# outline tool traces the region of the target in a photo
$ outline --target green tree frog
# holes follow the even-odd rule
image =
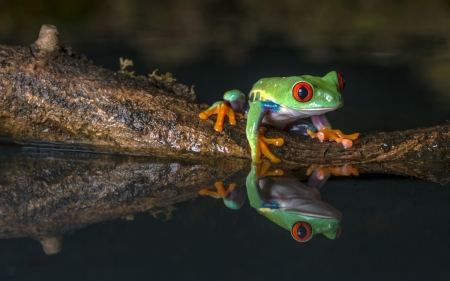
[[[217,120],[214,127],[216,131],[222,132],[225,115],[228,116],[229,122],[235,126],[237,117],[247,117],[246,133],[251,149],[252,162],[261,163],[261,153],[267,157],[273,162],[281,161],[269,150],[267,144],[273,144],[277,146],[283,145],[284,140],[280,138],[270,139],[264,137],[264,128],[261,128],[261,124],[267,124],[277,128],[287,130],[294,134],[303,135],[308,135],[321,141],[333,140],[347,148],[353,145],[353,140],[357,139],[359,133],[348,135],[343,134],[340,130],[333,130],[326,117],[325,113],[343,106],[343,99],[340,92],[344,89],[345,85],[344,77],[336,71],[332,71],[322,77],[306,75],[300,76],[264,78],[256,82],[251,90],[247,100],[242,92],[238,90],[232,90],[225,93],[223,97],[224,101],[218,101],[205,111],[200,113],[199,117],[204,120],[208,119],[212,114],[217,114]],[[311,117],[312,124],[300,118]]]
[[[342,213],[326,202],[321,200],[320,189],[331,175],[358,175],[357,169],[350,167],[328,167],[312,166],[308,171],[309,176],[307,184],[303,184],[295,176],[285,175],[280,168],[269,172],[270,162],[265,161],[260,164],[252,163],[252,168],[246,179],[246,189],[250,204],[259,213],[283,228],[288,230],[296,241],[303,242],[309,241],[315,234],[322,234],[330,239],[334,239],[340,235],[341,227]],[[225,189],[222,182],[217,182],[215,185],[217,192],[206,189],[201,190],[200,194],[223,199],[226,206],[232,209],[240,209],[245,201],[245,192],[234,184],[230,184],[229,188]]]

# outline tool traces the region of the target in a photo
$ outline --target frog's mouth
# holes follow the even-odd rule
[[[320,106],[316,107],[312,107],[304,109],[298,109],[301,111],[309,111],[313,112],[322,111],[326,112],[330,111],[335,110],[343,106],[345,104],[341,103],[335,106],[321,107]]]
[[[340,104],[334,107],[315,107],[303,109],[294,109],[285,107],[280,110],[284,112],[284,114],[287,114],[291,116],[296,116],[300,118],[303,117],[308,117],[316,115],[321,115],[327,113],[327,112],[335,110],[343,106],[343,104]]]

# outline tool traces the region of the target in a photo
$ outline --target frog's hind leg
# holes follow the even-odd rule
[[[311,136],[308,134],[308,130],[312,132],[316,133],[317,131],[316,127],[310,122],[304,119],[299,119],[287,125],[287,126],[283,129],[294,135],[303,136]]]
[[[204,189],[200,190],[199,194],[204,195],[208,195],[215,198],[224,198],[227,196],[235,189],[236,185],[235,183],[230,184],[227,190],[225,187],[222,181],[219,181],[214,184],[214,185],[217,191],[212,191],[208,189]]]
[[[228,91],[224,94],[223,99],[228,102],[231,107],[235,112],[235,113],[243,115],[245,114],[246,98],[244,94],[241,91],[237,90],[232,90]]]
[[[241,208],[245,202],[246,198],[245,190],[241,187],[236,187],[236,183],[231,183],[227,190],[224,186],[223,181],[219,181],[214,184],[217,191],[213,191],[208,189],[204,189],[200,190],[199,195],[208,195],[212,197],[217,199],[222,198],[226,206],[231,209],[236,210]]]
[[[328,120],[324,114],[320,115],[312,116],[311,119],[314,125],[318,129],[317,133],[310,131],[307,133],[313,138],[317,138],[321,141],[329,140],[333,140],[338,143],[340,143],[346,148],[350,148],[353,144],[353,140],[357,140],[359,133],[350,134],[350,135],[343,134],[340,130],[332,129],[330,124]]]

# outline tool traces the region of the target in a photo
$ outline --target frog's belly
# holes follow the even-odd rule
[[[279,111],[275,112],[270,112],[265,115],[262,121],[263,124],[267,124],[275,127],[279,129],[283,129],[289,124],[298,119],[323,114],[334,109],[332,108],[328,108],[309,110],[300,110],[302,111],[292,109],[285,107],[281,107]]]
[[[282,177],[267,177],[260,180],[259,181],[260,188],[267,197],[266,198],[277,202],[280,208],[291,212],[295,212],[312,217],[331,218],[342,219],[342,213],[326,202],[320,200],[320,193],[318,189],[309,187],[302,184],[294,176],[284,176]]]

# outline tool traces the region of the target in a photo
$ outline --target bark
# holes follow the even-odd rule
[[[29,47],[0,46],[0,136],[10,139],[18,143],[29,143],[35,141],[87,146],[98,150],[126,154],[174,156],[185,159],[218,158],[228,159],[232,158],[249,159],[250,153],[245,134],[245,120],[240,120],[236,126],[226,124],[222,134],[213,130],[214,118],[206,121],[198,119],[198,113],[207,108],[207,104],[195,104],[192,88],[179,84],[169,76],[136,77],[126,73],[116,72],[96,66],[86,59],[75,55],[69,48],[59,47],[56,27],[44,25],[37,41]],[[313,163],[356,163],[402,161],[423,161],[441,163],[449,160],[450,152],[450,122],[439,126],[396,132],[379,132],[363,133],[352,148],[346,149],[340,145],[332,142],[321,143],[316,139],[296,137],[274,129],[269,129],[267,135],[285,138],[285,145],[274,149],[275,154],[287,165]]]

